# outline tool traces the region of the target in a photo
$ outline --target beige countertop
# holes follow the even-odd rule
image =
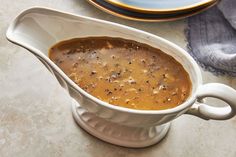
[[[94,17],[124,24],[156,34],[169,40],[186,49],[186,40],[184,34],[184,28],[187,26],[184,20],[174,22],[156,23],[147,23],[124,20],[105,13],[91,6],[84,0],[24,0],[18,1],[8,0],[0,0],[0,86],[0,157],[48,157],[74,156],[85,157],[151,157],[236,157],[236,117],[230,120],[224,121],[207,121],[188,115],[184,115],[173,121],[171,129],[167,137],[158,144],[148,148],[140,149],[132,149],[115,146],[101,141],[91,136],[77,126],[72,117],[70,105],[70,97],[60,86],[56,80],[38,60],[30,53],[25,50],[10,43],[5,38],[5,33],[8,26],[11,21],[19,12],[32,6],[46,6],[78,14]],[[202,72],[203,76],[204,82],[219,82],[227,84],[236,89],[236,78],[232,78],[224,76],[219,77],[215,76],[208,72]],[[211,98],[208,102],[213,104],[217,101]]]

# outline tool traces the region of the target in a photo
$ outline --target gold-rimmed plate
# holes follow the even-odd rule
[[[157,14],[151,14],[136,12],[124,9],[125,8],[120,8],[109,3],[103,0],[86,0],[90,3],[99,9],[110,14],[126,19],[137,21],[150,22],[155,22],[172,21],[185,18],[196,14],[208,9],[217,4],[218,1],[214,1],[211,3],[210,3],[207,5],[196,8],[190,11],[181,12],[166,14],[161,14],[155,13]]]
[[[153,13],[173,13],[185,11],[189,11],[197,8],[202,6],[206,6],[212,3],[218,1],[216,0],[176,0],[178,1],[172,0],[103,0],[106,1],[106,2],[116,6],[127,10],[139,12],[152,14]]]

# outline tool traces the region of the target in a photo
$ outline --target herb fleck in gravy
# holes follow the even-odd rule
[[[161,110],[175,107],[183,103],[188,97],[191,91],[191,82],[188,74],[184,69],[181,64],[177,62],[174,58],[164,53],[160,50],[139,42],[119,38],[103,37],[89,37],[85,38],[77,38],[60,42],[49,49],[49,58],[54,62],[80,87],[92,95],[100,99],[113,105],[120,106],[128,108],[144,110]]]

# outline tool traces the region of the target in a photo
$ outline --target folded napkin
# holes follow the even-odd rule
[[[236,0],[222,0],[218,5],[202,13],[195,16],[189,18],[188,21],[187,35],[189,51],[193,57],[203,68],[216,74],[227,74],[232,76],[236,76]]]

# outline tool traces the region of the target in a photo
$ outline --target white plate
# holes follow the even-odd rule
[[[87,0],[88,2],[96,7],[101,10],[110,14],[126,19],[138,21],[149,22],[155,22],[172,21],[185,18],[196,14],[206,10],[212,7],[217,4],[218,0],[214,1],[214,3],[210,3],[207,5],[203,5],[199,7],[192,9],[188,10],[184,10],[180,12],[153,12],[149,13],[145,12],[139,12],[131,10],[128,10],[117,6],[117,7],[105,1],[101,0]]]
[[[167,11],[179,11],[191,9],[204,5],[206,5],[215,1],[217,0],[105,0],[105,1],[120,7],[133,10],[140,11],[148,11],[152,12]]]

